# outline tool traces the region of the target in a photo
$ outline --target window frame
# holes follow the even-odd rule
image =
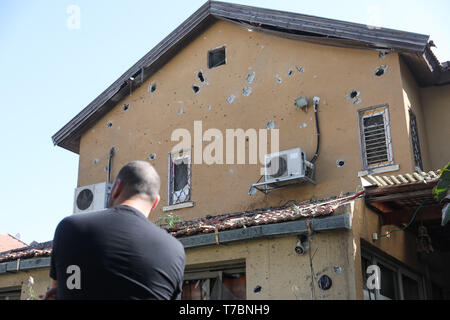
[[[418,129],[417,118],[415,114],[410,107],[409,109],[408,107],[409,119],[410,131],[411,143],[411,147],[413,159],[413,162],[415,170],[421,172],[423,171],[423,163],[422,154],[420,146],[420,141]]]
[[[172,206],[190,202],[192,193],[191,176],[191,157],[190,150],[182,150],[179,152],[172,152],[168,154],[168,197],[167,202],[168,206]],[[187,161],[187,184],[189,192],[184,201],[173,201],[175,180],[175,176],[174,172],[176,161],[181,163]]]
[[[208,50],[207,55],[207,65],[208,69],[211,69],[219,67],[223,65],[226,65],[227,63],[226,46],[224,45],[210,50]],[[216,66],[211,66],[211,55],[212,55],[217,52],[221,51],[222,49],[224,52],[224,61],[223,63]]]
[[[403,275],[417,282],[418,286],[418,300],[426,300],[426,291],[425,280],[424,276],[414,272],[389,259],[383,257],[366,248],[361,248],[361,257],[369,261],[370,265],[381,265],[385,268],[390,270],[394,272],[395,278],[394,288],[395,292],[395,299],[391,299],[381,294],[381,289],[377,289],[372,292],[365,288],[365,284],[364,282],[366,274],[366,270],[362,270],[363,274],[363,296],[365,300],[367,295],[369,298],[374,297],[374,300],[405,300],[404,296],[403,285]]]
[[[206,284],[207,290],[204,300],[210,300],[210,297],[212,288],[211,283],[211,279],[216,279],[216,281],[219,281],[219,297],[217,300],[223,300],[223,290],[225,286],[223,283],[224,273],[229,274],[239,274],[243,273],[246,278],[247,274],[246,270],[245,261],[240,263],[234,263],[231,265],[223,265],[219,264],[212,266],[207,267],[190,269],[190,267],[187,267],[184,274],[183,285],[185,281],[206,280]],[[244,298],[247,299],[247,293]],[[246,279],[246,286],[247,284],[247,277]]]
[[[363,170],[370,170],[372,169],[390,166],[394,164],[394,158],[392,146],[392,139],[390,129],[389,104],[384,104],[363,109],[357,110],[358,124],[359,137],[360,149],[360,153],[362,162],[362,166]],[[369,165],[367,159],[367,151],[365,143],[364,128],[364,119],[378,115],[383,115],[385,136],[386,138],[386,147],[388,159],[387,161]]]
[[[0,288],[0,301],[5,300],[16,300],[20,300],[22,296],[22,287],[20,286],[13,286],[9,287],[4,287]],[[11,296],[13,296],[13,299],[10,299]],[[18,295],[18,299],[17,299],[17,295]]]

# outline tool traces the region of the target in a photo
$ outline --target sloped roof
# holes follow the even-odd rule
[[[51,252],[52,244],[52,240],[47,242],[37,243],[38,244],[23,247],[23,245],[19,248],[14,249],[6,251],[0,252],[0,263],[5,262],[11,261],[19,259],[27,259],[35,257],[45,257],[50,256]]]
[[[213,1],[208,1],[184,22],[129,69],[52,137],[54,144],[79,154],[80,137],[85,132],[130,92],[130,88],[136,89],[199,34],[217,20],[224,20],[263,32],[298,40],[337,46],[383,50],[401,52],[420,85],[428,85],[435,80],[430,74],[434,72],[441,72],[440,68],[431,68],[438,62],[434,61],[427,63],[427,57],[433,57],[428,44],[429,35],[425,35],[382,28],[376,28],[365,25],[287,12]],[[427,56],[423,53],[430,52]]]
[[[279,223],[298,220],[309,218],[318,218],[337,214],[338,209],[352,201],[362,196],[364,192],[326,199],[308,201],[299,203],[287,204],[283,206],[249,211],[232,213],[178,222],[172,227],[163,224],[162,228],[177,238],[182,238],[194,235],[218,232],[263,225]],[[40,257],[47,257],[51,255],[52,245],[52,241],[50,241],[4,252],[0,252],[0,263],[12,261],[19,259],[26,259]]]
[[[0,234],[0,252],[23,247],[28,245],[27,244],[20,240],[9,234]]]

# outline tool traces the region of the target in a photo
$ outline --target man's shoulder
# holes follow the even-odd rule
[[[86,213],[79,213],[68,216],[61,220],[58,226],[59,227],[74,227],[95,221],[98,219],[103,217],[110,213],[111,213],[111,209],[106,209],[104,210]]]

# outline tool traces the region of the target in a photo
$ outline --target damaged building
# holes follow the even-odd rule
[[[212,1],[208,1],[95,99],[52,137],[54,144],[79,155],[78,183],[74,199],[74,215],[104,208],[110,185],[123,165],[134,160],[147,160],[155,166],[161,177],[161,203],[150,217],[182,242],[187,253],[182,299],[448,299],[450,295],[450,249],[449,226],[441,226],[442,204],[433,198],[432,189],[440,178],[440,171],[450,160],[448,138],[450,134],[450,63],[440,63],[431,50],[430,36],[286,12]],[[201,121],[204,130],[213,128],[223,132],[230,128],[279,130],[278,171],[262,175],[260,164],[198,163],[193,158],[193,147],[174,151],[173,130],[183,127],[191,132],[195,121]],[[49,285],[50,242],[0,253],[0,291],[28,298],[27,281],[33,275],[36,292],[43,294]],[[373,289],[369,281],[374,273],[379,274],[380,283]],[[250,152],[250,139],[244,139],[245,149]]]

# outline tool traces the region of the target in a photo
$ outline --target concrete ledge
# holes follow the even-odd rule
[[[381,167],[370,169],[365,170],[363,171],[359,171],[358,173],[358,177],[362,177],[371,174],[378,174],[388,172],[397,171],[400,169],[398,164],[396,165],[392,165]]]
[[[190,201],[188,202],[186,202],[174,205],[164,206],[163,208],[163,212],[165,212],[180,209],[184,208],[193,207],[194,206],[194,202]]]
[[[34,258],[23,260],[18,259],[18,260],[8,262],[0,263],[0,274],[5,273],[11,273],[25,270],[41,268],[50,267],[50,257],[37,257],[39,258]]]
[[[186,249],[232,242],[239,241],[256,239],[260,238],[303,234],[307,233],[308,229],[305,220],[297,220],[299,221],[294,221],[263,225],[218,232],[218,244],[216,241],[216,234],[214,233],[203,234],[179,238],[178,239]],[[320,231],[342,229],[351,229],[350,222],[350,213],[322,218],[309,219],[312,231]]]

